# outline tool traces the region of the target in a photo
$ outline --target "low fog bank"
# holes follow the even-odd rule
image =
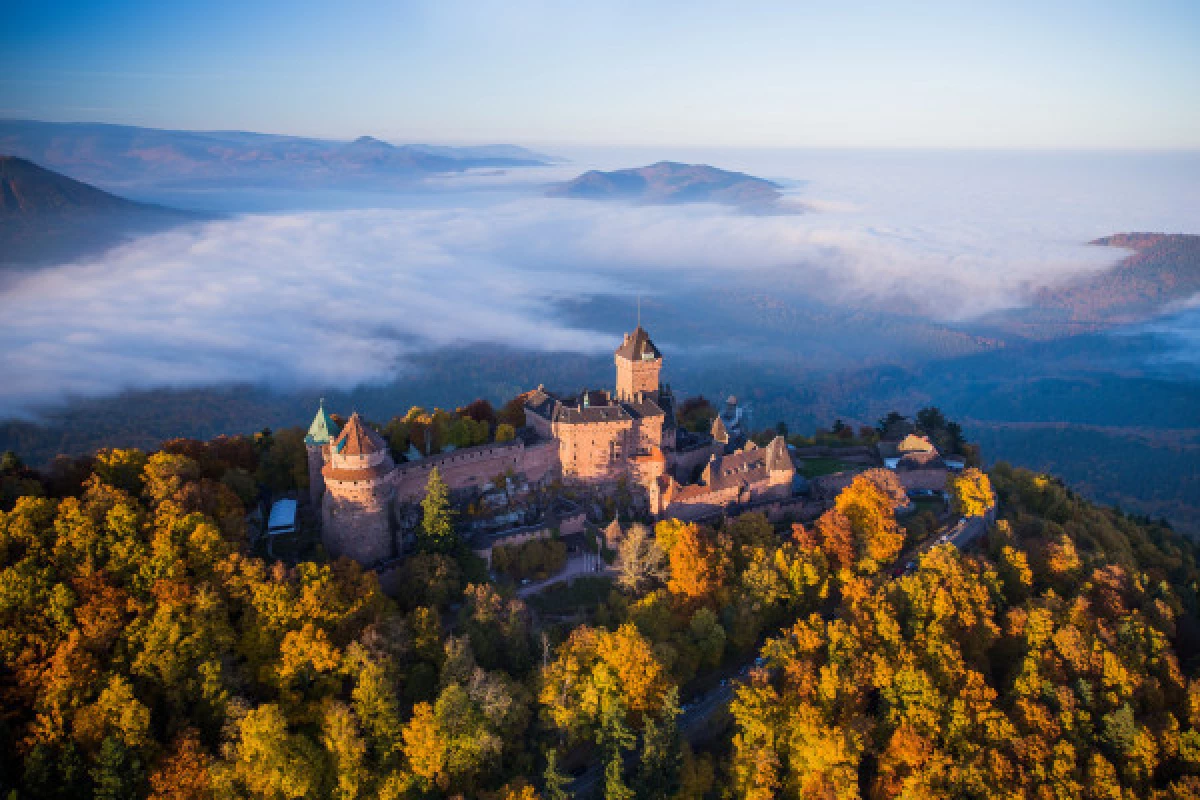
[[[1148,334],[1156,338],[1162,345],[1162,351],[1153,359],[1153,364],[1178,374],[1200,380],[1200,295],[1194,297],[1178,312],[1165,315],[1144,325],[1134,327],[1129,334]]]
[[[496,171],[442,177],[427,198],[341,198],[347,203],[382,207],[249,214],[141,238],[102,254],[22,277],[0,290],[0,416],[22,413],[70,395],[99,396],[127,389],[201,386],[246,381],[287,389],[387,383],[417,356],[448,345],[492,344],[535,352],[606,353],[614,332],[629,326],[637,294],[692,321],[663,332],[666,344],[694,352],[778,354],[777,350],[843,355],[828,342],[852,339],[858,355],[904,360],[948,348],[952,356],[976,346],[953,328],[980,314],[1021,305],[1033,288],[1110,266],[1124,253],[1082,244],[1094,237],[1122,230],[1186,230],[1200,205],[1197,159],[1184,157],[1172,170],[1136,155],[1099,161],[1018,155],[710,153],[690,159],[783,181],[804,215],[754,216],[712,205],[658,207],[544,198],[528,176]],[[619,319],[564,313],[564,307],[593,297],[626,298],[627,315]]]

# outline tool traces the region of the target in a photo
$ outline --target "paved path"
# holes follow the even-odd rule
[[[518,597],[525,598],[538,593],[557,583],[569,583],[576,578],[585,575],[613,575],[613,570],[594,554],[582,554],[568,559],[563,570],[544,580],[532,583],[518,588],[516,593]],[[598,572],[595,568],[597,564],[602,568]]]

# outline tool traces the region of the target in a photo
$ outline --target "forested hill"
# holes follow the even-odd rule
[[[588,199],[624,199],[653,204],[665,204],[703,202],[721,203],[745,207],[766,208],[776,203],[781,195],[776,183],[742,173],[724,170],[701,164],[687,164],[663,161],[644,167],[607,171],[590,170],[567,182],[550,188],[549,195]]]
[[[998,313],[983,320],[980,325],[1036,338],[1050,338],[1103,329],[1144,320],[1200,295],[1200,234],[1124,233],[1093,240],[1090,245],[1128,249],[1134,251],[1110,269],[1080,277],[1065,284],[1038,290],[1031,299],[1031,307]]]
[[[150,209],[150,207],[124,199],[41,167],[27,160],[12,156],[0,155],[0,217],[21,216],[25,217],[52,214],[111,212],[127,212]]]
[[[617,555],[617,581],[598,577],[533,599],[537,615],[505,585],[495,584],[470,550],[428,532],[454,523],[443,503],[427,501],[416,553],[404,560],[397,597],[385,597],[373,572],[314,553],[299,563],[272,562],[250,537],[243,505],[266,489],[300,491],[307,477],[301,431],[209,441],[174,441],[154,455],[119,449],[36,473],[9,455],[0,464],[0,737],[0,793],[21,798],[470,798],[528,800],[568,798],[569,771],[600,763],[604,797],[696,800],[831,797],[1189,798],[1200,795],[1200,684],[1197,547],[1168,528],[1091,505],[1051,478],[999,465],[990,473],[1001,515],[977,553],[941,546],[911,557],[886,474],[858,478],[814,525],[777,527],[750,513],[716,528],[666,521],[650,527],[626,524]],[[694,750],[683,742],[680,704],[735,674],[731,727]],[[991,496],[978,474],[951,489],[961,511]],[[891,565],[912,557],[918,566],[897,578]]]
[[[123,240],[128,234],[148,232],[200,219],[199,215],[131,201],[70,178],[18,157],[0,155],[0,268],[54,264],[81,255],[94,252]]]
[[[1127,233],[1101,238],[1089,243],[1093,245],[1129,249],[1135,251],[1112,269],[1097,275],[1089,276],[1063,288],[1042,290],[1036,298],[1040,307],[1066,309],[1074,319],[1116,323],[1134,321],[1173,302],[1189,299],[1200,292],[1200,235],[1145,233]]]

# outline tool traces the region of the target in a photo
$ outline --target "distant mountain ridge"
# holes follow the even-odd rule
[[[1135,251],[1108,270],[1079,277],[1062,285],[1039,288],[1031,297],[1028,307],[996,313],[980,321],[982,326],[1037,339],[1045,339],[1090,332],[1142,321],[1200,294],[1200,234],[1122,233],[1093,240],[1089,245],[1126,248]]]
[[[1108,271],[1080,279],[1062,288],[1041,290],[1036,297],[1038,307],[1067,309],[1075,318],[1089,319],[1102,317],[1116,322],[1130,322],[1147,312],[1152,312],[1171,302],[1186,299],[1200,292],[1200,235],[1151,233],[1123,233],[1093,240],[1090,245],[1125,248],[1135,252]]]
[[[778,184],[743,173],[724,170],[708,165],[661,161],[649,166],[608,171],[590,170],[569,181],[551,187],[547,193],[552,196],[586,199],[628,199],[650,204],[669,204],[709,202],[754,208],[766,208],[774,205],[781,196]]]
[[[394,145],[366,135],[350,142],[236,131],[178,131],[92,123],[54,123],[24,120],[0,120],[0,152],[16,155],[47,166],[79,180],[111,187],[246,186],[302,188],[369,188],[385,186],[431,174],[459,172],[476,167],[507,167],[538,166],[553,163],[553,159],[513,145],[450,147],[427,145]]]
[[[134,202],[44,168],[22,158],[0,155],[0,270],[17,266],[33,267],[62,262],[117,243],[133,234],[147,233],[202,218],[198,215],[158,206]]]

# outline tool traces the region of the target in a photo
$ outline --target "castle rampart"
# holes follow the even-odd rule
[[[331,555],[345,555],[367,564],[377,564],[396,556],[391,520],[394,504],[414,504],[424,497],[431,471],[436,468],[451,491],[481,491],[509,474],[536,485],[560,477],[604,492],[623,485],[642,492],[652,514],[690,519],[709,516],[727,507],[789,498],[795,470],[782,436],[761,450],[750,444],[736,452],[721,422],[715,423],[711,441],[681,435],[676,426],[674,395],[658,381],[663,357],[640,325],[615,352],[617,386],[614,395],[602,390],[585,391],[572,399],[561,399],[541,387],[525,396],[525,431],[513,441],[463,448],[396,465],[385,442],[354,414],[341,432],[322,406],[306,438],[314,497],[321,499],[324,542]],[[702,463],[705,467],[701,483],[681,486],[679,480],[687,481]]]
[[[388,476],[395,500],[399,502],[416,502],[423,498],[430,471],[436,468],[451,490],[480,489],[494,479],[509,472],[522,476],[531,483],[540,483],[557,467],[557,445],[553,442],[537,442],[528,446],[521,438],[510,442],[486,444],[435,455],[418,461],[399,465]]]

